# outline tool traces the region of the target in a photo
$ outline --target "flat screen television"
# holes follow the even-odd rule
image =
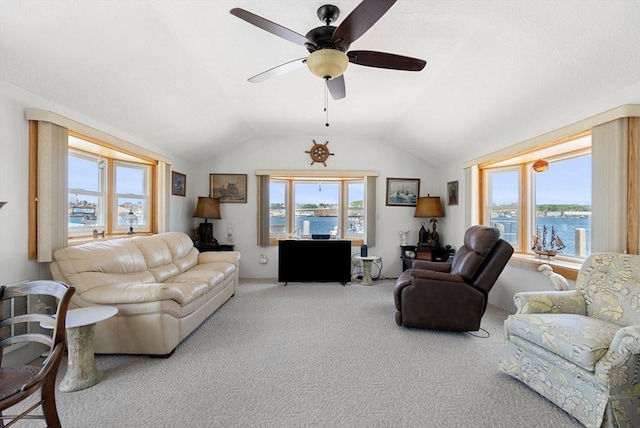
[[[339,282],[345,284],[351,281],[351,241],[342,240],[321,239],[317,240],[279,240],[278,282]]]

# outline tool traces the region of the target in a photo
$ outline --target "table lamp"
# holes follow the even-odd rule
[[[219,205],[219,199],[207,197],[198,197],[198,203],[193,218],[204,218],[205,222],[200,224],[198,228],[199,244],[217,244],[217,240],[213,236],[213,225],[206,220],[211,219],[221,219]]]
[[[129,213],[125,215],[125,220],[129,225],[129,229],[128,234],[131,235],[135,234],[134,229],[133,231],[134,226],[138,224],[138,218],[133,212],[131,208],[129,212]]]
[[[430,233],[424,228],[425,222],[421,222],[421,228],[419,232],[419,241],[418,246],[425,245],[433,245],[440,246],[439,235],[437,232],[437,221],[436,217],[444,217],[444,213],[441,202],[440,197],[432,197],[428,195],[427,197],[419,197],[417,201],[414,217],[431,217],[430,223],[432,224],[432,230]]]

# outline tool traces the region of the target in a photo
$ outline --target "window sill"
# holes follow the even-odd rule
[[[361,238],[338,238],[337,240],[344,240],[351,241],[353,247],[354,246],[360,246],[364,244],[364,240]],[[269,245],[272,246],[278,246],[278,242],[282,240],[297,240],[295,239],[296,238],[283,236],[284,237],[278,238],[270,238],[270,241]],[[310,239],[304,239],[307,240],[312,240]],[[330,239],[332,240],[336,240],[337,239]]]
[[[548,264],[552,267],[554,272],[559,274],[570,280],[576,280],[578,272],[582,266],[582,262],[576,262],[564,260],[551,260],[541,259],[529,254],[514,254],[509,261],[509,265],[528,270],[537,271],[539,266],[544,264]]]
[[[91,242],[98,242],[107,241],[115,239],[125,238],[135,236],[147,236],[154,235],[154,233],[148,232],[136,232],[134,235],[122,234],[107,235],[103,237],[96,238],[83,236],[83,237],[73,237],[68,238],[68,245],[71,246],[79,245]]]

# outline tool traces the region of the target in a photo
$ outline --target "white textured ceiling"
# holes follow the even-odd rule
[[[305,56],[306,49],[256,28],[228,13],[231,8],[241,7],[302,34],[321,24],[316,15],[317,8],[327,2],[290,0],[182,1],[46,1],[0,0],[0,78],[74,111],[82,113],[180,157],[198,162],[228,147],[251,138],[303,135],[321,139],[336,136],[385,139],[435,164],[463,159],[513,135],[510,130],[519,129],[519,135],[546,129],[550,117],[584,110],[584,106],[610,94],[631,91],[621,98],[640,103],[640,37],[640,0],[610,1],[452,1],[400,0],[366,33],[352,44],[351,49],[381,51],[425,59],[428,65],[422,72],[402,72],[350,65],[345,74],[347,98],[329,102],[330,128],[325,128],[323,83],[304,68],[255,85],[245,79],[282,63]],[[342,12],[336,26],[359,4],[359,0],[334,0]]]

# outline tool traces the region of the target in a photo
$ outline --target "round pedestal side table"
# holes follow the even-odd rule
[[[363,285],[373,285],[373,281],[371,271],[373,262],[382,259],[378,256],[355,256],[355,259],[362,261],[363,265],[363,275],[361,283]]]
[[[117,314],[118,309],[110,306],[95,306],[68,310],[65,324],[68,350],[68,366],[67,371],[58,388],[61,392],[72,392],[87,388],[96,384],[102,379],[103,373],[98,370],[95,364],[94,349],[94,335],[96,323],[112,317]]]

